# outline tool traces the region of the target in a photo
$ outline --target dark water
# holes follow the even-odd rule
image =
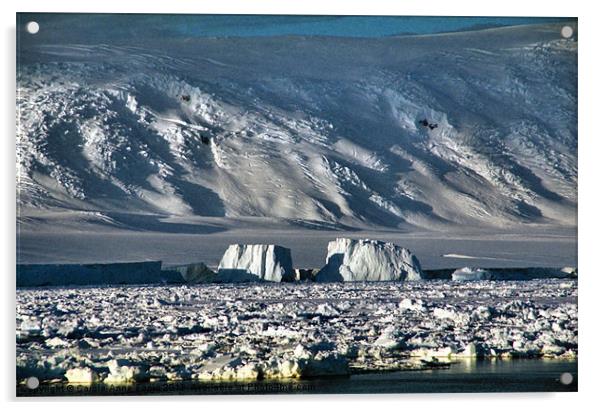
[[[342,378],[328,378],[307,380],[271,381],[244,383],[177,382],[173,383],[152,383],[113,387],[101,385],[91,387],[62,385],[42,386],[35,390],[29,390],[25,387],[18,387],[17,396],[75,395],[173,395],[177,394],[196,395],[235,394],[312,394],[409,393],[534,392],[576,392],[578,387],[577,368],[577,361],[543,360],[512,360],[482,361],[468,360],[457,363],[446,369],[363,374]],[[560,375],[567,372],[573,375],[573,382],[566,386],[560,382]]]

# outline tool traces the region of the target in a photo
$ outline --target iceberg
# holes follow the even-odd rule
[[[495,278],[491,271],[479,268],[475,268],[465,267],[464,268],[458,269],[452,273],[452,280],[457,281],[487,280],[491,280]]]
[[[16,287],[59,286],[90,285],[121,285],[167,283],[181,283],[182,279],[178,273],[161,270],[162,261],[147,261],[143,262],[117,263],[75,264],[17,264]]]
[[[524,281],[538,279],[577,279],[577,268],[565,267],[561,269],[557,268],[540,267],[524,268],[496,268],[488,269],[472,267],[463,267],[454,271],[451,276],[451,280],[458,281],[498,280],[507,281]]]
[[[359,281],[384,281],[423,280],[425,277],[417,258],[407,249],[394,244],[375,240],[365,239],[358,240],[345,238],[337,238],[336,240],[329,242],[326,264],[316,275],[316,282]]]
[[[224,282],[269,281],[279,282],[284,281],[295,281],[295,273],[292,266],[292,261],[290,249],[276,245],[269,244],[256,244],[248,245],[234,244],[229,246],[222,258],[218,267],[217,281]]]

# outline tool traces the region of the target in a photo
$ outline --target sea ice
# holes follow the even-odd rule
[[[108,362],[109,374],[104,380],[105,383],[112,384],[118,384],[131,383],[137,381],[143,381],[149,378],[148,374],[139,366],[133,366],[129,364],[129,361],[125,360],[112,360]]]
[[[166,380],[249,380],[277,378],[296,378],[351,374],[362,372],[428,368],[462,357],[546,357],[574,359],[578,353],[577,281],[570,279],[537,279],[529,281],[427,281],[250,284],[220,283],[184,286],[119,286],[17,289],[17,374],[18,382],[34,375],[43,381],[127,383]]]

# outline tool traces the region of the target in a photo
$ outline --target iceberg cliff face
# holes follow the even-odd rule
[[[164,283],[182,283],[182,278],[177,273],[161,270],[161,261],[97,264],[25,264],[17,265],[16,287],[55,286],[78,286],[101,285],[122,285]]]
[[[345,238],[338,238],[334,241],[329,242],[328,248],[327,263],[316,276],[316,281],[321,282],[346,281],[384,281],[407,280],[423,280],[424,276],[418,259],[408,250],[392,243],[388,243],[369,239],[357,240]]]
[[[229,246],[222,258],[218,268],[218,281],[229,282],[254,281],[258,280],[273,281],[277,282],[286,281],[291,281],[295,279],[295,274],[292,267],[292,261],[290,249],[275,245],[258,244],[250,245],[246,245],[235,244]]]

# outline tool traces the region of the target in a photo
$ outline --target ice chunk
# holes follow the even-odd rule
[[[96,382],[99,378],[95,371],[89,368],[74,368],[69,370],[64,374],[69,383],[86,384],[90,384]]]
[[[22,335],[27,336],[31,336],[40,334],[41,330],[41,323],[37,318],[33,317],[26,317],[22,320],[20,328]]]
[[[463,351],[457,354],[458,357],[475,358],[477,357],[478,353],[478,348],[476,344],[474,343],[468,343],[465,347]]]
[[[290,249],[275,245],[260,244],[246,245],[235,244],[229,246],[222,258],[218,268],[217,280],[223,282],[234,282],[262,280],[279,282],[284,281],[292,281],[296,278],[292,266],[292,261]]]
[[[280,360],[276,362],[276,366],[271,366],[268,372],[269,378],[297,378],[301,377],[302,371],[302,362],[296,359],[292,358],[290,359]]]
[[[573,267],[563,267],[561,270],[561,274],[565,274],[567,278],[568,277],[576,278],[578,274],[577,272],[577,268]]]
[[[308,360],[303,367],[302,372],[303,377],[337,376],[341,376],[348,375],[350,372],[348,362],[344,357],[336,353],[328,352],[319,352],[316,356]]]
[[[69,346],[69,342],[58,337],[52,337],[54,338],[47,339],[45,342],[46,346],[51,347],[49,348],[65,347]]]
[[[421,312],[426,311],[425,305],[423,301],[421,300],[415,300],[407,298],[403,298],[405,299],[401,300],[398,306],[401,312],[407,310]]]
[[[328,303],[324,303],[319,305],[316,310],[316,314],[321,316],[328,317],[334,317],[339,316],[339,314],[338,310],[329,304]]]
[[[327,264],[317,274],[316,281],[321,282],[348,281],[383,281],[406,280],[422,280],[424,276],[418,259],[408,250],[395,244],[366,239],[359,240],[344,238],[338,238],[328,244]]]
[[[112,360],[108,362],[108,367],[110,372],[104,382],[108,384],[121,384],[147,380],[149,377],[148,373],[138,366],[133,366],[126,360]]]
[[[465,268],[458,269],[452,273],[452,280],[459,281],[485,280],[489,280],[493,279],[493,275],[490,271],[483,269],[477,268],[463,267]]]
[[[396,337],[397,330],[392,326],[388,326],[374,343],[374,345],[384,348],[388,350],[394,350],[399,348],[404,344]]]
[[[449,309],[435,308],[433,312],[433,317],[434,317],[440,320],[450,320],[457,323],[464,323],[468,322],[469,317],[467,313],[460,312],[450,308]]]
[[[307,358],[292,357],[283,359],[273,358],[264,366],[264,377],[267,379],[280,379],[309,377],[332,376],[341,376],[349,374],[348,360],[336,353],[328,352],[318,352],[315,356]]]
[[[248,363],[237,369],[236,374],[236,380],[257,380],[261,375],[261,370],[260,366],[256,363]]]

